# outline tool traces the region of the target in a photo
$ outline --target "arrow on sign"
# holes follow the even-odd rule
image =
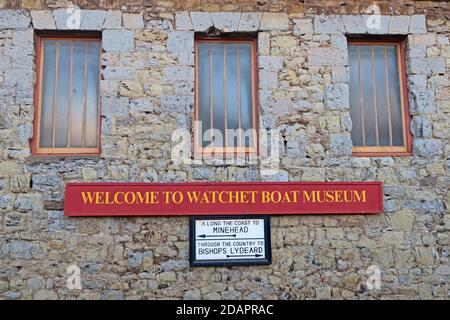
[[[214,237],[225,237],[223,236],[228,237],[226,236],[231,237],[236,237],[236,234],[230,235],[211,235],[201,234],[203,235],[199,235],[197,236],[201,238]]]
[[[255,258],[260,257],[264,255],[259,254],[255,254],[253,255],[227,255],[227,258],[234,257],[257,257]]]

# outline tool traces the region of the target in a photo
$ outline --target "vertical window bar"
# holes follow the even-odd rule
[[[375,120],[376,141],[376,145],[379,146],[378,124],[377,115],[377,106],[376,93],[375,76],[375,72],[374,63],[375,65],[374,58],[374,47],[375,46],[371,45],[371,55],[372,73],[372,77],[373,105]]]
[[[360,51],[360,47],[359,45],[357,50],[358,54],[358,68],[359,78],[360,92],[360,96],[361,116],[361,132],[363,144],[363,146],[366,146],[365,139],[365,134],[364,115],[364,106],[362,90],[362,84],[361,65]]]
[[[68,107],[67,118],[67,147],[69,147],[70,149],[71,143],[71,122],[72,94],[72,80],[73,60],[73,40],[70,41],[71,45],[70,68],[69,83]]]
[[[100,144],[100,140],[101,122],[101,106],[100,102],[101,98],[101,90],[102,70],[102,46],[100,42],[99,49],[99,68],[98,91],[97,112],[97,123],[98,123],[97,127],[96,148],[99,148]]]
[[[389,134],[390,146],[394,145],[393,144],[392,139],[392,130],[391,115],[391,111],[389,82],[389,70],[387,62],[387,47],[388,46],[384,45],[384,55],[386,78],[386,87],[387,97],[387,101],[388,107],[387,105],[388,114]]]
[[[86,105],[87,99],[86,94],[87,76],[88,56],[88,41],[85,41],[85,57],[84,76],[84,94],[83,105],[84,103],[83,109],[82,138],[82,147],[85,147],[85,142],[86,122]]]
[[[55,141],[56,121],[56,103],[57,99],[58,75],[59,54],[59,41],[56,41],[56,50],[55,69],[55,77],[54,94],[53,113],[52,133],[52,146],[54,149],[55,145]]]
[[[407,144],[407,136],[406,134],[408,129],[406,128],[405,117],[405,112],[407,112],[407,110],[405,110],[405,105],[403,87],[403,77],[405,76],[403,63],[402,56],[402,52],[401,54],[402,48],[401,46],[398,42],[396,45],[397,58],[398,70],[398,74],[397,74],[399,81],[400,103],[400,105],[402,120],[403,145],[406,146]]]
[[[226,107],[227,102],[227,98],[226,75],[226,44],[224,43],[224,87],[224,134],[224,139],[225,143],[224,147],[227,148],[228,144],[227,143],[227,133],[226,135],[227,129],[227,105]]]

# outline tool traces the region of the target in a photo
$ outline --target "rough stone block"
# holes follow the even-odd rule
[[[288,29],[289,27],[289,22],[288,15],[285,13],[270,13],[266,12],[262,14],[260,26],[260,30],[263,31],[283,31]]]
[[[409,33],[414,34],[422,34],[427,33],[426,22],[426,20],[425,15],[412,15],[410,21],[409,29]]]
[[[102,115],[107,116],[105,117],[110,117],[118,115],[126,115],[129,113],[128,108],[129,101],[128,98],[124,97],[104,97],[103,96],[101,105],[102,111]]]
[[[11,192],[18,193],[25,193],[29,191],[30,189],[30,177],[26,175],[15,175],[10,177],[10,186]]]
[[[428,118],[424,116],[414,116],[412,121],[411,122],[411,131],[415,138],[423,138],[430,137],[432,134],[432,125]]]
[[[331,44],[333,48],[340,49],[347,51],[347,39],[345,35],[341,34],[332,34],[331,39]]]
[[[189,96],[162,96],[161,99],[161,111],[166,112],[178,112],[187,113],[191,111],[193,104],[193,97]]]
[[[346,51],[338,49],[330,48],[311,48],[309,51],[308,57],[310,65],[321,65],[340,66],[344,66],[348,64],[348,55]]]
[[[264,70],[260,70],[259,75],[259,88],[262,89],[276,89],[278,86],[278,80],[277,73],[272,71],[266,70],[262,69]]]
[[[240,13],[226,12],[212,12],[211,15],[214,27],[224,32],[236,32],[238,28],[239,22],[241,15]]]
[[[258,59],[258,64],[259,68],[268,70],[277,71],[281,70],[283,65],[282,66],[282,61],[280,57],[274,56],[259,56]]]
[[[262,32],[258,33],[258,55],[270,55],[270,33],[265,32]]]
[[[136,72],[135,68],[131,67],[119,67],[107,66],[103,72],[103,76],[105,80],[134,80],[136,77]]]
[[[18,10],[2,9],[0,12],[0,30],[7,29],[25,29],[29,27],[31,21],[29,14],[27,10]]]
[[[434,92],[426,89],[416,89],[410,88],[409,94],[410,98],[410,108],[411,112],[428,113],[436,113],[436,104],[435,99]]]
[[[314,19],[314,30],[316,34],[323,34],[344,33],[345,29],[343,21],[341,16],[339,15],[323,15],[319,16],[315,16]]]
[[[104,30],[102,38],[102,46],[105,51],[122,52],[128,52],[133,50],[134,46],[134,35],[133,31],[123,30]]]
[[[173,31],[168,34],[168,39],[167,44],[169,52],[180,53],[189,52],[193,52],[194,50],[194,32],[190,31]]]
[[[176,12],[175,15],[175,29],[179,31],[189,31],[193,30],[193,28],[190,16],[188,11],[184,11],[180,12]]]
[[[241,13],[241,17],[239,22],[238,31],[243,32],[250,32],[257,31],[259,30],[262,14],[263,13],[255,12],[256,13],[251,12]]]
[[[314,28],[312,19],[306,18],[302,19],[293,19],[294,26],[293,30],[293,34],[297,36],[302,35],[312,35],[314,32]]]
[[[144,28],[143,12],[135,14],[133,13],[124,13],[122,17],[123,19],[123,23],[125,28],[130,29],[140,29]]]
[[[106,11],[100,10],[82,10],[81,13],[81,22],[80,29],[83,30],[102,30],[103,26],[107,13]]]
[[[338,83],[326,86],[325,93],[325,107],[330,110],[342,109],[349,108],[349,92],[348,85],[344,83]]]
[[[330,149],[332,154],[336,156],[350,156],[352,153],[352,149],[353,145],[350,136],[338,134],[332,134],[330,140]]]
[[[423,139],[415,139],[413,143],[413,151],[414,155],[420,156],[426,158],[431,158],[440,155],[442,152],[441,148],[441,144],[439,140]]]
[[[190,13],[191,21],[195,32],[203,32],[209,29],[213,24],[210,13],[208,12],[192,12]]]
[[[349,34],[363,34],[367,33],[367,29],[366,22],[362,16],[360,15],[344,15],[343,14],[342,19],[346,33]]]
[[[391,34],[408,34],[410,21],[410,16],[392,16],[390,20],[390,23],[388,33]]]
[[[107,13],[103,26],[103,29],[121,29],[122,27],[122,12],[119,10],[109,10]]]
[[[194,68],[189,66],[177,66],[175,67],[164,67],[163,70],[163,79],[167,81],[193,81],[194,79]]]
[[[363,15],[363,19],[365,23],[367,30],[368,34],[387,34],[388,32],[389,27],[390,23],[390,16],[382,15]]]
[[[56,29],[56,26],[53,17],[52,12],[49,10],[32,10],[30,12],[32,20],[33,28],[37,30],[49,30]]]

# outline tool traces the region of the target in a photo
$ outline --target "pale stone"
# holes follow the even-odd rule
[[[289,22],[288,15],[285,13],[270,13],[266,12],[262,14],[260,26],[260,30],[263,31],[280,31],[287,30],[289,27]]]
[[[344,25],[342,19],[342,17],[337,15],[323,15],[319,16],[315,16],[314,19],[314,30],[316,34],[323,34],[344,33],[345,31]]]
[[[98,10],[82,10],[81,13],[81,22],[80,29],[83,30],[102,30],[103,26],[107,13],[106,11]]]
[[[20,193],[25,193],[29,191],[30,189],[30,177],[26,175],[13,175],[15,176],[11,176],[10,182],[10,186],[11,192]]]
[[[49,30],[56,29],[55,22],[54,23],[52,12],[49,10],[31,10],[30,13],[32,20],[33,28],[39,30]]]
[[[27,10],[20,10],[0,9],[0,30],[5,29],[23,29],[27,28],[30,24],[30,18]]]
[[[261,54],[258,58],[258,64],[259,68],[264,69],[275,71],[278,71],[282,69],[282,61],[280,57],[272,56],[261,56]]]
[[[414,250],[414,254],[416,258],[416,260],[419,265],[425,266],[429,266],[433,265],[434,261],[434,256],[432,248],[428,247],[416,247]]]
[[[198,32],[202,32],[207,31],[211,26],[212,28],[213,24],[210,13],[208,12],[190,12],[190,15],[194,31]]]
[[[410,21],[409,29],[409,33],[414,34],[423,34],[427,33],[426,22],[426,20],[425,15],[412,15]]]
[[[259,32],[258,35],[258,55],[269,55],[270,53],[270,33],[264,32]]]
[[[344,109],[349,108],[349,92],[348,85],[344,83],[337,83],[330,85],[326,86],[325,93],[326,98],[325,103],[326,108],[331,110],[340,109]]]
[[[342,19],[346,33],[349,34],[363,34],[367,33],[367,28],[366,23],[364,19],[361,15],[344,15],[343,14]]]
[[[254,12],[246,12],[241,14],[240,20],[239,22],[238,31],[243,32],[250,32],[257,31],[259,30],[262,14],[263,13],[258,12],[252,13]]]
[[[410,16],[392,16],[390,22],[390,24],[388,32],[390,34],[407,34],[409,30]]]
[[[103,29],[121,29],[122,27],[122,12],[119,10],[109,10],[107,13],[103,26]]]
[[[312,19],[305,18],[303,19],[293,19],[294,26],[293,33],[295,35],[303,35],[307,34],[308,35],[312,35],[314,32],[314,28]]]
[[[226,12],[212,12],[211,15],[214,27],[224,32],[235,32],[237,31],[239,22],[241,15],[240,13]]]
[[[370,34],[387,34],[388,32],[389,27],[390,23],[390,16],[382,15],[363,15],[363,19],[366,25],[367,31]]]
[[[399,211],[398,211],[393,214],[390,219],[395,229],[398,230],[408,231],[408,232],[412,231],[413,224],[414,220],[414,213],[409,209],[404,209]]]
[[[105,80],[134,80],[136,77],[136,70],[132,67],[117,67],[107,66],[103,72],[103,76]]]
[[[176,12],[175,15],[175,26],[176,30],[183,31],[189,31],[193,30],[193,26],[192,25],[190,16],[188,11],[184,11],[180,12]]]
[[[415,155],[427,158],[438,156],[442,153],[440,141],[439,140],[423,139],[415,139],[413,143],[413,152]]]
[[[143,88],[140,82],[134,81],[121,81],[119,84],[119,95],[126,97],[138,97],[143,96],[144,92]]]
[[[326,48],[313,48],[309,50],[308,57],[310,65],[328,65],[332,66],[347,65],[348,61],[348,56],[346,52],[342,50],[338,49]]]
[[[173,31],[168,34],[168,38],[167,45],[169,51],[172,52],[178,53],[189,52],[193,52],[194,50],[194,32],[188,31]]]
[[[331,136],[330,145],[331,151],[334,155],[339,156],[350,156],[352,152],[352,149],[353,145],[350,137],[345,135],[337,134],[332,134]]]
[[[122,17],[123,19],[123,23],[125,28],[130,29],[140,29],[144,28],[143,12],[135,14],[131,13],[124,13]]]
[[[272,37],[272,47],[288,48],[292,48],[297,46],[297,38],[292,36],[279,36],[275,37]]]
[[[133,31],[123,30],[104,30],[102,38],[102,45],[104,50],[106,51],[123,52],[127,52],[131,51],[134,47],[134,35]]]

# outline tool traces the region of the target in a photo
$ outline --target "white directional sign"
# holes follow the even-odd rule
[[[191,217],[191,244],[190,248],[191,252],[191,265],[195,266],[198,265],[235,265],[258,264],[271,264],[270,246],[269,217],[257,216],[229,216],[225,217]]]

